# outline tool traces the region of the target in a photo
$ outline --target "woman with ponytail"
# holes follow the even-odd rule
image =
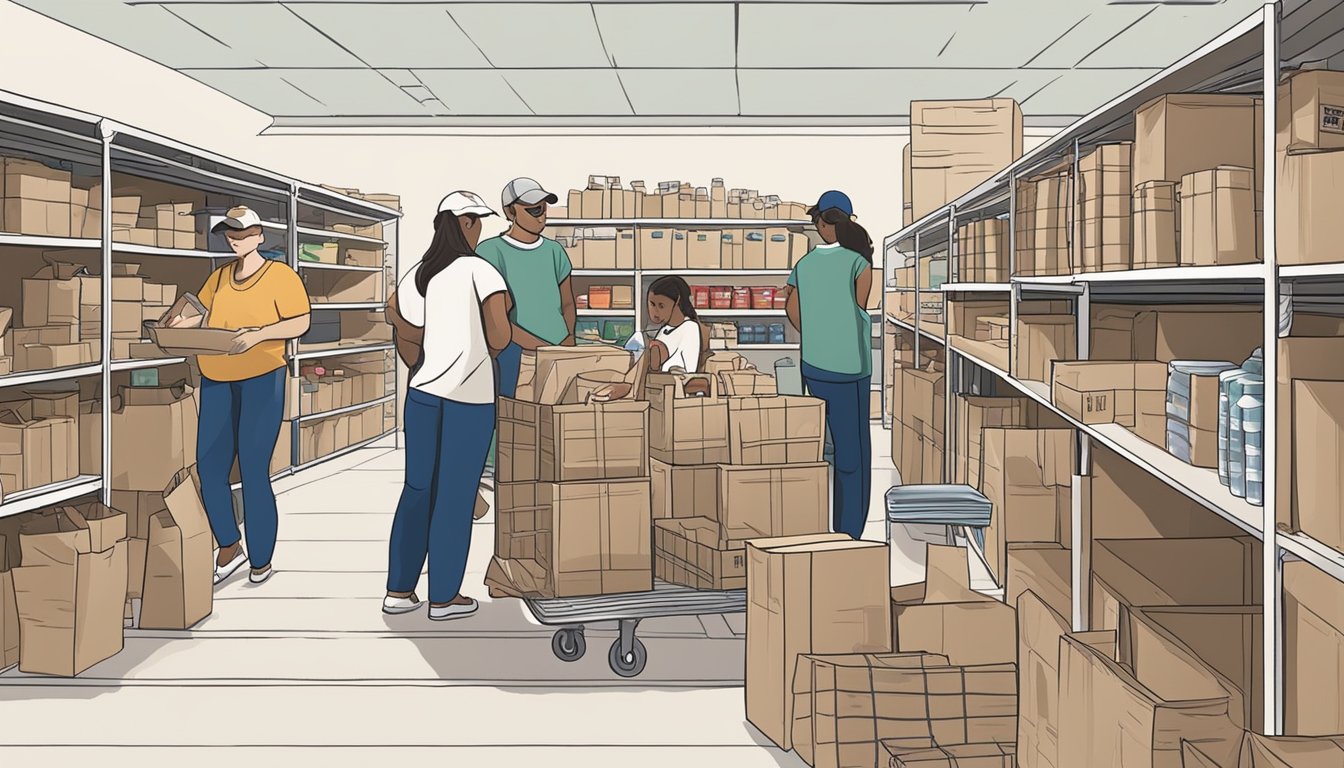
[[[626,376],[626,381],[605,386],[595,391],[594,398],[601,400],[613,400],[627,397],[642,380],[642,373],[680,371],[687,373],[698,373],[708,353],[708,337],[698,321],[698,315],[693,305],[690,288],[683,278],[672,274],[653,281],[648,292],[648,315],[651,326],[659,327],[645,351]]]
[[[397,329],[398,351],[413,371],[405,406],[405,477],[391,532],[388,581],[383,611],[390,614],[408,613],[421,605],[415,591],[424,562],[429,559],[429,619],[436,620],[459,618],[476,612],[477,602],[461,593],[467,560],[476,496],[494,429],[497,386],[494,359],[510,342],[509,295],[502,275],[474,251],[481,234],[481,218],[495,214],[475,193],[456,191],[443,199],[436,214],[434,239],[419,265],[403,278],[389,304],[389,318]]]
[[[865,306],[871,287],[873,244],[866,230],[856,222],[850,199],[840,191],[827,191],[809,212],[822,242],[797,262],[788,280],[787,314],[791,323],[801,334],[801,372],[809,392],[826,403],[826,418],[834,449],[833,530],[858,539],[863,533],[870,503],[872,459],[870,424],[871,356],[871,321]]]

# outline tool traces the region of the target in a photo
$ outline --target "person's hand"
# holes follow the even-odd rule
[[[594,390],[591,399],[595,402],[607,402],[622,399],[628,396],[632,390],[632,385],[624,382],[619,382],[605,385]]]
[[[168,328],[190,328],[199,327],[203,319],[203,316],[197,315],[190,317],[183,315],[176,315],[168,320],[166,324]]]
[[[240,330],[235,334],[233,344],[229,354],[241,354],[249,350],[265,340],[260,329],[252,328]]]

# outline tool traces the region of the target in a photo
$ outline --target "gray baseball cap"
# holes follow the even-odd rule
[[[525,177],[520,177],[509,182],[505,187],[502,193],[502,203],[504,207],[517,203],[522,203],[526,205],[533,205],[544,201],[550,204],[558,204],[558,198],[555,194],[548,192],[535,180]]]

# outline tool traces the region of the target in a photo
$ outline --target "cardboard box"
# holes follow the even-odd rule
[[[313,304],[345,302],[349,303],[376,302],[381,300],[381,286],[384,279],[381,274],[369,272],[343,272],[323,270],[319,271],[307,270],[303,275]]]
[[[689,269],[712,270],[720,269],[722,265],[722,232],[718,230],[690,230],[687,235],[687,265]]]
[[[747,643],[745,681],[747,719],[780,748],[792,748],[795,705],[793,687],[799,655],[835,653],[883,653],[890,650],[891,626],[888,547],[884,544],[850,540],[841,534],[821,534],[814,536],[756,540],[747,544]]]
[[[548,551],[550,547],[550,507],[543,505],[539,497],[539,484],[534,482],[501,483],[497,486],[495,504],[495,528],[496,532],[495,555],[506,560],[538,560],[541,556],[537,553]]]
[[[5,534],[0,534],[0,669],[9,668],[18,663],[20,652],[20,629],[13,577],[13,569],[17,564],[17,558],[12,563],[8,553],[10,545]]]
[[[1092,551],[1091,626],[1099,630],[1119,630],[1122,607],[1225,605],[1253,605],[1259,603],[1261,564],[1256,544],[1247,537],[1214,538],[1095,540]]]
[[[729,398],[729,447],[730,463],[736,465],[761,465],[815,463],[822,461],[825,435],[825,402],[815,398],[792,396]]]
[[[1167,378],[1167,364],[1154,362],[1083,361],[1054,363],[1052,379],[1052,401],[1061,410],[1084,424],[1116,423],[1135,430],[1141,419],[1145,421],[1145,433],[1139,435],[1161,445],[1164,439],[1152,433],[1153,420],[1162,420],[1161,432],[1165,434],[1165,405]]]
[[[1022,378],[1043,382],[1051,381],[1052,363],[1056,361],[1070,361],[1077,358],[1077,320],[1071,315],[1031,315],[1018,313],[1017,346],[1014,351],[1014,374]]]
[[[1024,593],[1031,592],[1053,611],[1063,616],[1072,614],[1072,556],[1069,547],[1053,543],[1016,543],[1008,545],[1007,558],[1007,582],[1005,586],[1005,603],[1013,606]]]
[[[925,582],[892,588],[894,650],[898,652],[924,651],[944,655],[955,665],[1016,663],[1016,615],[1013,607],[971,590],[966,548],[931,545],[927,551],[927,576]]]
[[[1325,70],[1307,70],[1294,73],[1282,79],[1277,91],[1278,123],[1276,134],[1276,149],[1280,152],[1290,151],[1344,149],[1344,73]]]
[[[716,378],[707,374],[697,374],[690,377],[665,374],[651,374],[647,377],[645,394],[649,402],[649,448],[651,457],[675,465],[695,465],[723,463],[729,460],[728,400],[717,395],[718,383]],[[685,383],[693,377],[709,381],[711,396],[687,397],[684,391]]]
[[[625,374],[630,368],[630,353],[615,346],[595,345],[585,345],[576,347],[552,346],[537,349],[533,386],[536,402],[544,404],[555,404],[560,403],[572,380],[581,373],[604,370]]]
[[[1155,99],[1136,110],[1133,181],[1136,186],[1152,181],[1176,181],[1188,174],[1226,165],[1254,168],[1260,165],[1257,150],[1258,140],[1264,140],[1257,128],[1259,112],[1256,97],[1225,94],[1170,94]]]
[[[111,419],[112,489],[122,491],[163,491],[180,471],[196,463],[197,416],[191,388],[183,383],[172,386],[149,388],[124,388],[114,397]]]
[[[1188,307],[1165,307],[1157,316],[1156,359],[1165,362],[1173,360],[1215,360],[1244,361],[1262,343],[1263,329],[1262,316],[1257,307],[1226,307],[1212,311],[1206,307],[1192,306]]]
[[[1293,474],[1296,522],[1300,530],[1326,545],[1338,550],[1344,549],[1344,478],[1339,470],[1344,464],[1344,381],[1312,381],[1298,380],[1293,382],[1292,397],[1293,418],[1292,427],[1293,450],[1296,458],[1296,468]]]
[[[13,573],[23,643],[20,650],[20,670],[26,673],[74,676],[120,652],[123,646],[123,610],[126,595],[127,567],[125,515],[98,504],[62,508],[55,514],[34,517],[23,529],[19,538],[22,551],[21,565]]]
[[[183,469],[163,492],[167,510],[151,517],[144,577],[143,596],[139,624],[141,629],[189,629],[211,613],[213,598],[213,538],[201,495],[198,477],[193,469]]]
[[[1050,429],[995,428],[983,430],[984,473],[981,490],[993,505],[994,513],[985,532],[984,549],[991,573],[999,585],[1006,581],[1008,545],[1012,543],[1058,543],[1070,541],[1069,527],[1074,434],[1072,430]]]
[[[1059,752],[1059,766],[1163,766],[1180,764],[1181,738],[1199,743],[1202,750],[1223,764],[1236,756],[1243,732],[1228,711],[1231,706],[1226,689],[1198,660],[1174,645],[1166,647],[1162,653],[1129,669],[1115,660],[1115,632],[1094,632],[1065,636],[1061,642]]]
[[[1344,351],[1344,341],[1327,332],[1320,337],[1306,337],[1284,338],[1279,340],[1278,399],[1277,419],[1279,424],[1295,424],[1294,380],[1322,381],[1344,381],[1344,366],[1341,362]],[[1299,509],[1301,502],[1293,482],[1280,482],[1277,500],[1278,522],[1292,530],[1301,530]],[[1279,450],[1277,468],[1279,478],[1294,478],[1299,470],[1296,463],[1301,460],[1293,450]]]
[[[988,743],[945,746],[932,746],[926,749],[909,749],[902,746],[904,740],[882,742],[886,751],[891,757],[890,768],[1016,768],[1016,747],[1012,744]]]
[[[649,402],[621,400],[610,402],[581,405],[541,406],[538,413],[539,461],[539,479],[545,482],[561,482],[649,477]]]
[[[914,739],[926,743],[956,745],[962,743],[1011,743],[1015,737],[1017,700],[1016,671],[1012,663],[972,666],[949,665],[945,657],[928,653],[869,655],[800,655],[794,689],[796,699],[792,739],[800,758],[817,768],[846,768],[850,766],[878,766],[886,753],[882,741]]]
[[[1137,185],[1133,194],[1133,252],[1132,265],[1134,269],[1173,267],[1179,265],[1180,223],[1179,205],[1177,195],[1179,183],[1168,181],[1151,181]]]
[[[1344,195],[1344,151],[1333,151],[1278,155],[1281,167],[1276,190],[1276,252],[1280,264],[1315,264],[1330,263],[1338,260],[1337,245],[1344,236],[1344,217],[1338,216],[1338,203]]]
[[[670,518],[655,521],[654,537],[655,557],[655,576],[666,582],[704,590],[744,589],[746,584],[746,556],[743,547],[721,548],[719,544],[719,523],[708,518]]]
[[[717,465],[689,466],[675,466],[651,457],[650,466],[652,497],[652,516],[654,520],[698,517],[718,520],[718,488],[719,478]]]
[[[1284,605],[1283,633],[1284,685],[1284,729],[1289,734],[1335,734],[1344,732],[1344,689],[1338,682],[1344,678],[1344,586],[1324,572],[1305,562],[1287,562],[1283,567]]]
[[[1322,768],[1326,768],[1344,763],[1344,737],[1268,737],[1251,732],[1244,735],[1238,768]],[[1197,752],[1188,741],[1185,746]],[[1209,765],[1220,768],[1210,760]]]
[[[51,261],[31,277],[22,280],[22,325],[26,327],[37,327],[53,325],[78,325],[80,321],[80,306],[84,303],[81,292],[84,285],[81,275],[86,270],[80,265],[55,261]]]
[[[823,463],[774,466],[743,466],[721,465],[717,467],[716,503],[713,507],[713,518],[720,526],[719,546],[723,548],[738,548],[745,540],[824,533],[829,529],[829,465]]]
[[[1059,758],[1060,716],[1060,661],[1061,639],[1070,632],[1070,623],[1032,591],[1025,591],[1015,601],[1017,621],[1019,711],[1017,729],[1017,759],[1021,768],[1065,768]]]
[[[665,228],[644,228],[639,230],[639,240],[638,263],[640,268],[644,270],[671,270],[675,268],[673,260],[673,230]]]
[[[984,428],[1015,426],[1027,426],[1026,419],[1027,402],[1025,398],[1011,397],[999,397],[995,398],[961,395],[957,399],[957,417],[954,450],[956,456],[954,478],[956,483],[969,485],[979,491],[983,464],[982,449],[982,432]]]
[[[1221,166],[1215,169],[1189,174],[1182,178],[1180,189],[1180,260],[1182,265],[1191,266],[1231,265],[1257,263],[1260,258],[1260,238],[1255,213],[1258,208],[1253,169],[1228,166]]]
[[[910,180],[903,186],[906,200],[912,205],[911,214],[916,221],[968,191],[1020,157],[1023,151],[1023,132],[1022,113],[1018,103],[1010,99],[986,99],[969,101],[911,101]]]
[[[75,419],[63,417],[36,419],[23,409],[11,407],[15,403],[0,405],[0,494],[28,490],[74,478],[79,471],[78,430]]]

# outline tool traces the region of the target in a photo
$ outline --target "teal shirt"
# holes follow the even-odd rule
[[[872,360],[871,337],[871,319],[857,301],[855,282],[871,265],[861,254],[837,245],[815,247],[796,264],[787,281],[798,293],[801,318],[801,357],[806,365],[834,374],[859,377],[871,375]]]
[[[558,242],[543,237],[533,248],[521,247],[501,235],[482,242],[477,246],[476,253],[496,268],[503,277],[512,296],[514,306],[510,313],[511,323],[552,344],[559,344],[567,338],[570,332],[561,311],[560,284],[570,276],[573,267],[565,250]]]

